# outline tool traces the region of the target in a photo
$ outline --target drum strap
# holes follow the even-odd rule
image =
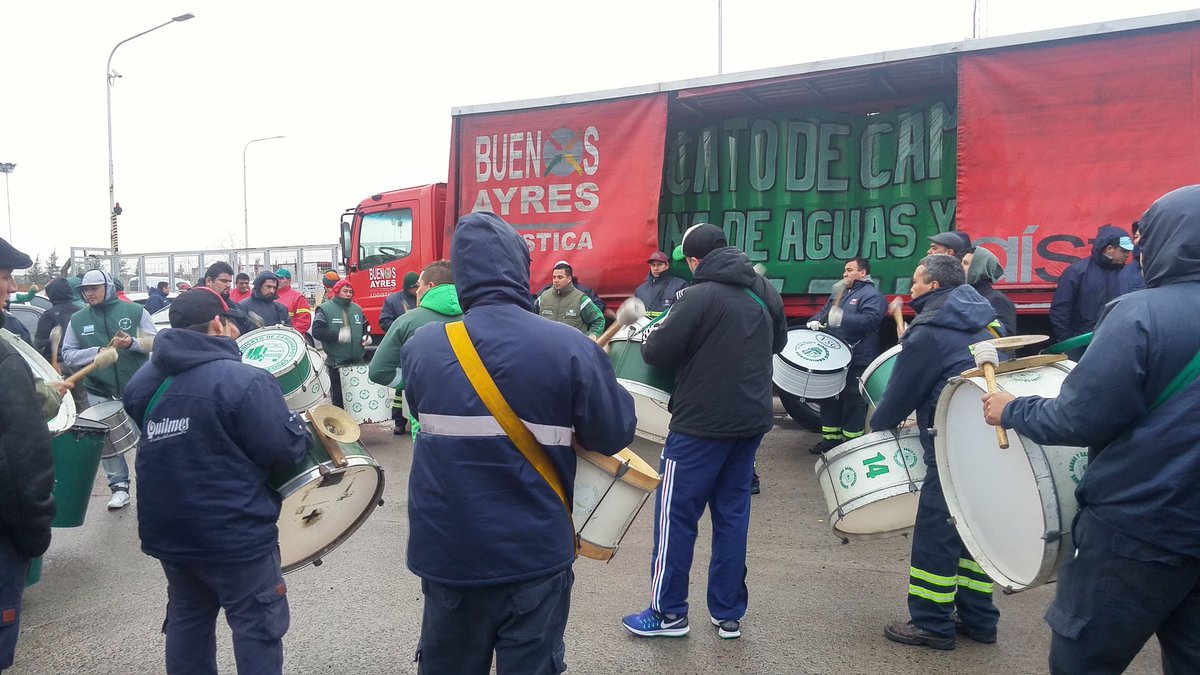
[[[173,381],[174,376],[168,376],[160,385],[152,396],[147,406],[144,417],[149,417],[152,411],[157,405]]]
[[[571,506],[567,499],[562,483],[545,450],[534,437],[530,431],[511,408],[491,377],[475,349],[463,322],[446,323],[446,331],[452,348],[469,381],[482,402],[520,452],[550,486],[562,502],[570,520],[571,516]]]
[[[1157,397],[1148,410],[1153,411],[1165,403],[1175,394],[1189,385],[1200,376],[1200,352],[1198,352]]]

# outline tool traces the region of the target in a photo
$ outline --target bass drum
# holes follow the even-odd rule
[[[0,329],[0,337],[16,350],[21,356],[32,372],[35,379],[45,382],[62,381],[61,377],[45,359],[33,348],[12,333],[5,329]],[[45,421],[51,434],[55,435],[66,431],[75,423],[77,412],[74,398],[68,395],[63,397],[55,414]]]
[[[359,528],[382,501],[384,471],[359,442],[328,441],[344,455],[344,467],[328,451],[309,420],[309,448],[304,458],[288,470],[270,475],[269,483],[283,498],[278,525],[282,572],[289,573],[310,564],[320,565],[323,557],[343,543]]]
[[[1073,492],[1086,470],[1088,456],[1086,448],[1069,446],[1043,446],[1010,429],[1010,448],[1000,450],[994,428],[984,421],[980,400],[987,389],[983,376],[958,378],[946,386],[938,401],[935,424],[939,432],[934,438],[938,468],[947,505],[963,542],[983,570],[996,582],[1010,591],[1025,590],[1053,580],[1062,557],[1074,550],[1070,531],[1078,506]],[[998,388],[1017,396],[1055,397],[1075,364],[1061,357],[1036,356],[1002,363],[995,369]]]

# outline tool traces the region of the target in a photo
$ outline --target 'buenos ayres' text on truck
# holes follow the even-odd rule
[[[448,182],[371,195],[343,216],[342,245],[347,269],[373,327],[382,303],[404,275],[447,255],[454,221],[472,210],[493,210],[520,231],[531,251],[534,291],[547,283],[555,260],[568,259],[583,281],[610,301],[627,297],[646,274],[645,260],[654,249],[671,250],[688,226],[703,221],[717,223],[783,293],[790,317],[808,317],[823,301],[848,258],[870,258],[875,282],[885,294],[907,294],[912,272],[934,233],[958,228],[995,253],[1005,268],[1001,286],[1016,301],[1025,331],[1043,328],[1055,282],[1066,265],[1087,254],[1098,225],[1129,226],[1155,198],[1178,186],[1200,182],[1200,135],[1195,132],[1200,106],[1194,83],[1200,82],[1200,10],[1174,14],[908,50],[616,91],[457,109],[453,115]]]

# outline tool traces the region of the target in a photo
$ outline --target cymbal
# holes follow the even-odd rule
[[[1015,336],[1007,336],[986,340],[994,345],[1000,350],[1013,350],[1028,346],[1042,343],[1049,340],[1049,336],[1043,335],[1017,335]]]

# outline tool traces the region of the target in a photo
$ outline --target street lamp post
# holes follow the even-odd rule
[[[5,173],[6,202],[9,237],[9,243],[13,243],[13,235],[11,213],[11,202],[9,190],[9,176],[14,170],[17,164],[13,163],[0,163],[0,173]]]
[[[285,138],[284,135],[275,136],[255,139],[248,141],[243,148],[243,195],[244,217],[244,235],[243,246],[249,249],[248,234],[248,201],[247,178],[247,159],[246,161],[248,147],[253,143]]]
[[[117,216],[114,188],[114,170],[112,136],[112,119],[111,92],[114,79],[121,76],[114,73],[111,67],[113,56],[118,48],[123,44],[173,23],[185,21],[195,17],[191,12],[174,17],[168,21],[125,39],[116,44],[111,51],[106,64],[107,98],[108,165],[110,210],[110,243],[114,260],[114,267],[112,271],[115,278],[117,271],[115,266],[118,250],[118,239]]]

